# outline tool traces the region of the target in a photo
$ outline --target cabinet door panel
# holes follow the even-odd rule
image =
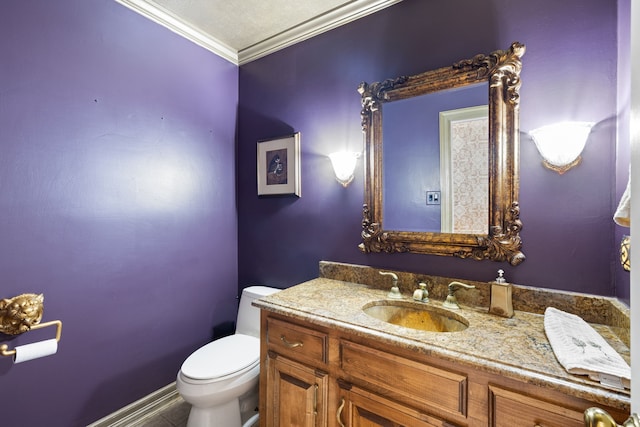
[[[403,405],[386,399],[380,396],[357,387],[352,387],[348,390],[341,390],[341,395],[344,403],[343,408],[338,417],[345,427],[455,427],[454,425],[438,418],[425,414]]]
[[[266,425],[273,427],[326,427],[326,397],[328,385],[328,377],[326,373],[318,372],[311,368],[282,357],[268,358],[268,378],[266,415],[267,421]]]
[[[440,368],[354,343],[346,340],[341,340],[341,360],[342,368],[351,377],[353,382],[367,383],[389,392],[397,394],[396,398],[410,405],[435,408],[464,417],[467,417],[468,383],[467,375],[456,372],[451,372]]]
[[[492,427],[534,426],[555,427],[584,427],[583,412],[560,406],[515,392],[493,386],[490,386],[490,415]]]

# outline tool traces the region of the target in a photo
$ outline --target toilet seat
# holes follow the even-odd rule
[[[239,334],[235,334],[214,341],[198,349],[187,358],[182,365],[181,372],[185,377],[195,380],[218,380],[250,369],[259,363],[259,358],[260,340],[255,337]]]

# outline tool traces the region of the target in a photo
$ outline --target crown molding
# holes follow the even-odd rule
[[[232,48],[187,24],[181,19],[169,11],[155,4],[149,3],[149,0],[114,0],[149,19],[163,26],[181,36],[225,59],[237,65],[238,65],[238,51]]]
[[[282,49],[363,17],[400,2],[401,0],[355,0],[345,6],[335,9],[249,47],[237,51],[205,33],[192,27],[171,12],[147,0],[114,0],[119,3],[223,58],[237,65],[242,65],[270,54]]]
[[[402,1],[403,0],[366,0],[358,1],[356,0],[345,6],[335,9],[304,23],[265,40],[245,49],[241,49],[238,53],[238,59],[239,65],[245,64],[290,46],[351,22]]]

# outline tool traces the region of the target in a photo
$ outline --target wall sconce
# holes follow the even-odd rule
[[[544,166],[552,170],[562,174],[580,163],[581,159],[580,155],[583,150],[589,135],[594,124],[586,122],[564,122],[546,126],[530,131],[529,134],[533,139],[539,152],[542,156]]]
[[[622,266],[625,271],[631,271],[631,236],[627,235],[624,235],[621,242],[620,247],[620,261]]]
[[[354,177],[354,173],[357,161],[360,156],[360,153],[344,151],[335,152],[328,155],[331,161],[336,178],[344,187],[347,187]]]

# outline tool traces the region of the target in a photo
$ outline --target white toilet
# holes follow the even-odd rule
[[[240,301],[235,334],[221,338],[207,344],[194,352],[184,361],[177,376],[176,387],[183,399],[192,405],[187,427],[241,427],[245,421],[252,425],[258,404],[258,391],[260,336],[260,309],[251,305],[253,300],[275,293],[281,289],[259,286],[252,286],[244,289]]]

